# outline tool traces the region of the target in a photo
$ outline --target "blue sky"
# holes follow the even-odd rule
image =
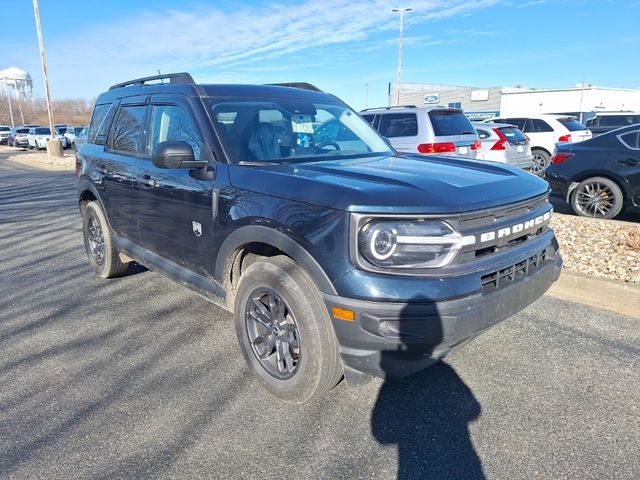
[[[132,0],[78,1],[39,0],[53,98],[93,98],[111,84],[156,72],[189,71],[200,83],[267,83],[287,81],[308,81],[338,96],[357,109],[365,107],[368,83],[369,106],[387,104],[387,83],[395,81],[399,17],[390,10],[400,4],[414,9],[406,16],[402,81],[406,82],[485,86],[506,86],[522,84],[532,87],[566,87],[584,81],[602,86],[640,88],[640,0],[615,1],[599,0],[382,0],[218,1]],[[31,1],[12,2],[11,15],[4,18],[0,32],[0,69],[15,65],[32,74],[36,93],[43,96],[44,89]]]

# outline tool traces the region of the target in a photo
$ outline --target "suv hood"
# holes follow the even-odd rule
[[[545,194],[548,190],[547,182],[525,171],[505,165],[447,157],[411,155],[347,159],[307,163],[294,163],[278,165],[252,166],[229,165],[230,180],[233,186],[242,189],[341,210],[374,213],[396,212],[409,213],[452,213],[496,207]]]

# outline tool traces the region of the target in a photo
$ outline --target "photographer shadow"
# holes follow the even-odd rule
[[[424,322],[432,322],[414,314],[407,307],[393,327],[401,344],[397,350],[381,352],[380,366],[385,375],[385,380],[380,390],[371,418],[372,433],[378,442],[387,445],[398,445],[398,479],[439,479],[485,479],[482,465],[471,441],[468,425],[481,415],[481,407],[471,391],[452,367],[441,361],[406,378],[397,378],[412,372],[408,370],[416,363],[411,361],[405,362],[405,358],[424,359],[424,340],[417,339],[416,330],[421,330],[435,345],[443,342],[443,330],[440,317],[425,329]]]

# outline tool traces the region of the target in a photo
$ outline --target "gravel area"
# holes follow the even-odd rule
[[[551,224],[559,241],[565,269],[571,271],[601,278],[619,280],[640,285],[640,224],[610,220],[601,220],[562,214],[554,213]]]
[[[60,159],[49,157],[46,152],[21,153],[10,156],[9,160],[25,165],[41,168],[48,170],[60,170],[71,171],[75,170],[75,153],[72,151],[66,152],[65,150],[64,157]]]

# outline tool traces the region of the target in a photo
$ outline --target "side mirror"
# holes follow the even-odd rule
[[[152,154],[152,162],[157,168],[171,169],[190,168],[188,169],[203,168],[208,165],[208,161],[196,161],[194,158],[194,153],[190,143],[183,141],[168,141],[160,143],[154,147]]]

